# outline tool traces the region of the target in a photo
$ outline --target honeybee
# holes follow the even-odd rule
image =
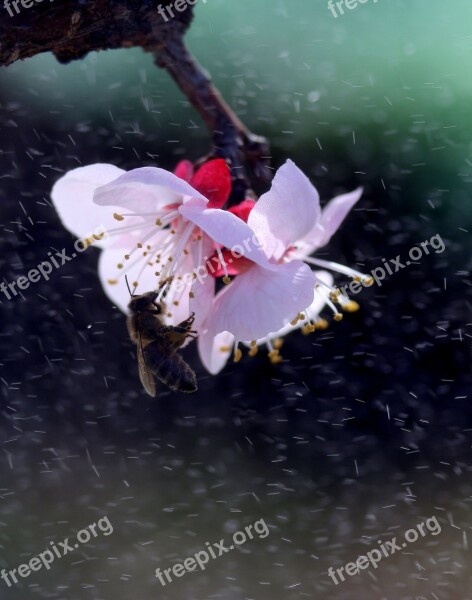
[[[175,326],[164,325],[163,317],[166,312],[166,307],[163,301],[156,302],[157,297],[161,294],[162,287],[168,283],[164,282],[157,291],[152,291],[139,295],[132,295],[128,306],[130,311],[127,321],[127,325],[130,337],[137,347],[137,356],[140,379],[147,393],[151,396],[156,397],[155,377],[161,380],[172,390],[190,393],[197,391],[197,383],[196,376],[191,368],[177,352],[187,338],[195,338],[198,332],[191,330],[196,316],[193,312],[188,319]]]

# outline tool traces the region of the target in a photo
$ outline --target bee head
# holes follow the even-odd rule
[[[139,295],[133,295],[129,304],[129,310],[133,313],[138,313],[143,312],[147,310],[152,310],[154,314],[162,312],[162,308],[160,304],[154,304],[159,292],[153,291]]]

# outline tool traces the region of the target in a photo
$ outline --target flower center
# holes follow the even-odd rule
[[[129,237],[130,249],[116,266],[115,276],[107,280],[109,285],[116,285],[121,277],[133,272],[132,288],[135,294],[147,269],[152,269],[151,286],[146,275],[147,289],[140,289],[138,293],[160,288],[164,283],[169,282],[164,287],[167,306],[178,306],[185,293],[192,297],[191,288],[193,284],[193,264],[188,259],[191,253],[191,244],[199,244],[195,248],[197,255],[202,256],[203,235],[197,225],[183,218],[176,209],[176,205],[169,205],[156,214],[140,213],[114,214],[115,220],[124,224],[108,232],[112,236]],[[135,222],[129,225],[125,222],[131,219]],[[186,274],[186,285],[181,285]],[[141,218],[136,223],[136,217]],[[166,315],[171,317],[172,313]]]

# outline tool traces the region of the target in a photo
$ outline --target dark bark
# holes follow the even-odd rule
[[[212,155],[225,158],[232,167],[234,186],[234,201],[238,201],[248,193],[249,185],[243,163],[243,158],[247,160],[256,176],[265,180],[271,177],[266,163],[270,148],[265,139],[252,134],[237,117],[223,99],[207,75],[195,61],[185,47],[183,37],[191,22],[194,10],[189,4],[183,12],[174,11],[176,17],[166,22],[157,10],[158,1],[108,0],[59,0],[52,2],[37,3],[31,0],[32,6],[27,9],[18,1],[18,14],[10,0],[11,17],[5,7],[0,2],[0,65],[7,65],[43,52],[51,51],[61,63],[84,57],[88,52],[93,51],[138,46],[155,55],[157,64],[167,70],[196,109],[213,134],[215,148]],[[161,2],[164,6],[172,2]]]
[[[61,63],[81,58],[91,51],[125,47],[140,46],[147,51],[154,51],[157,45],[164,42],[169,35],[183,35],[191,22],[193,11],[190,5],[185,12],[176,13],[175,18],[165,23],[156,9],[158,2],[154,0],[57,0],[53,2],[45,0],[41,3],[35,3],[29,8],[24,8],[19,1],[17,14],[10,0],[11,17],[1,1],[0,6],[0,65],[7,65],[19,59],[27,58],[43,52],[52,51]]]

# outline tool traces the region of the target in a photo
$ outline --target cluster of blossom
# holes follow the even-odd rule
[[[170,282],[166,289],[166,322],[175,326],[194,312],[200,358],[210,374],[219,373],[232,353],[236,362],[242,358],[241,344],[253,356],[261,345],[267,346],[270,359],[273,363],[281,362],[280,338],[296,328],[306,333],[327,327],[327,322],[318,315],[326,305],[331,309],[336,321],[343,317],[338,308],[354,311],[358,306],[333,285],[332,270],[369,283],[370,277],[347,267],[310,256],[319,248],[325,246],[362,194],[362,188],[334,198],[321,210],[318,191],[290,159],[276,173],[270,190],[256,202],[249,199],[230,209],[224,209],[231,192],[231,175],[225,160],[217,159],[206,163],[195,172],[192,163],[182,160],[173,173],[154,167],[137,168],[128,172],[108,164],[96,164],[75,169],[65,174],[52,189],[52,199],[65,227],[79,237],[83,237],[95,223],[103,223],[109,235],[106,244],[96,243],[102,250],[99,263],[99,277],[108,296],[125,313],[129,300],[125,274],[138,294],[156,289],[166,280]],[[207,277],[187,277],[211,262],[217,256],[218,267]],[[216,285],[219,279],[226,285]]]

